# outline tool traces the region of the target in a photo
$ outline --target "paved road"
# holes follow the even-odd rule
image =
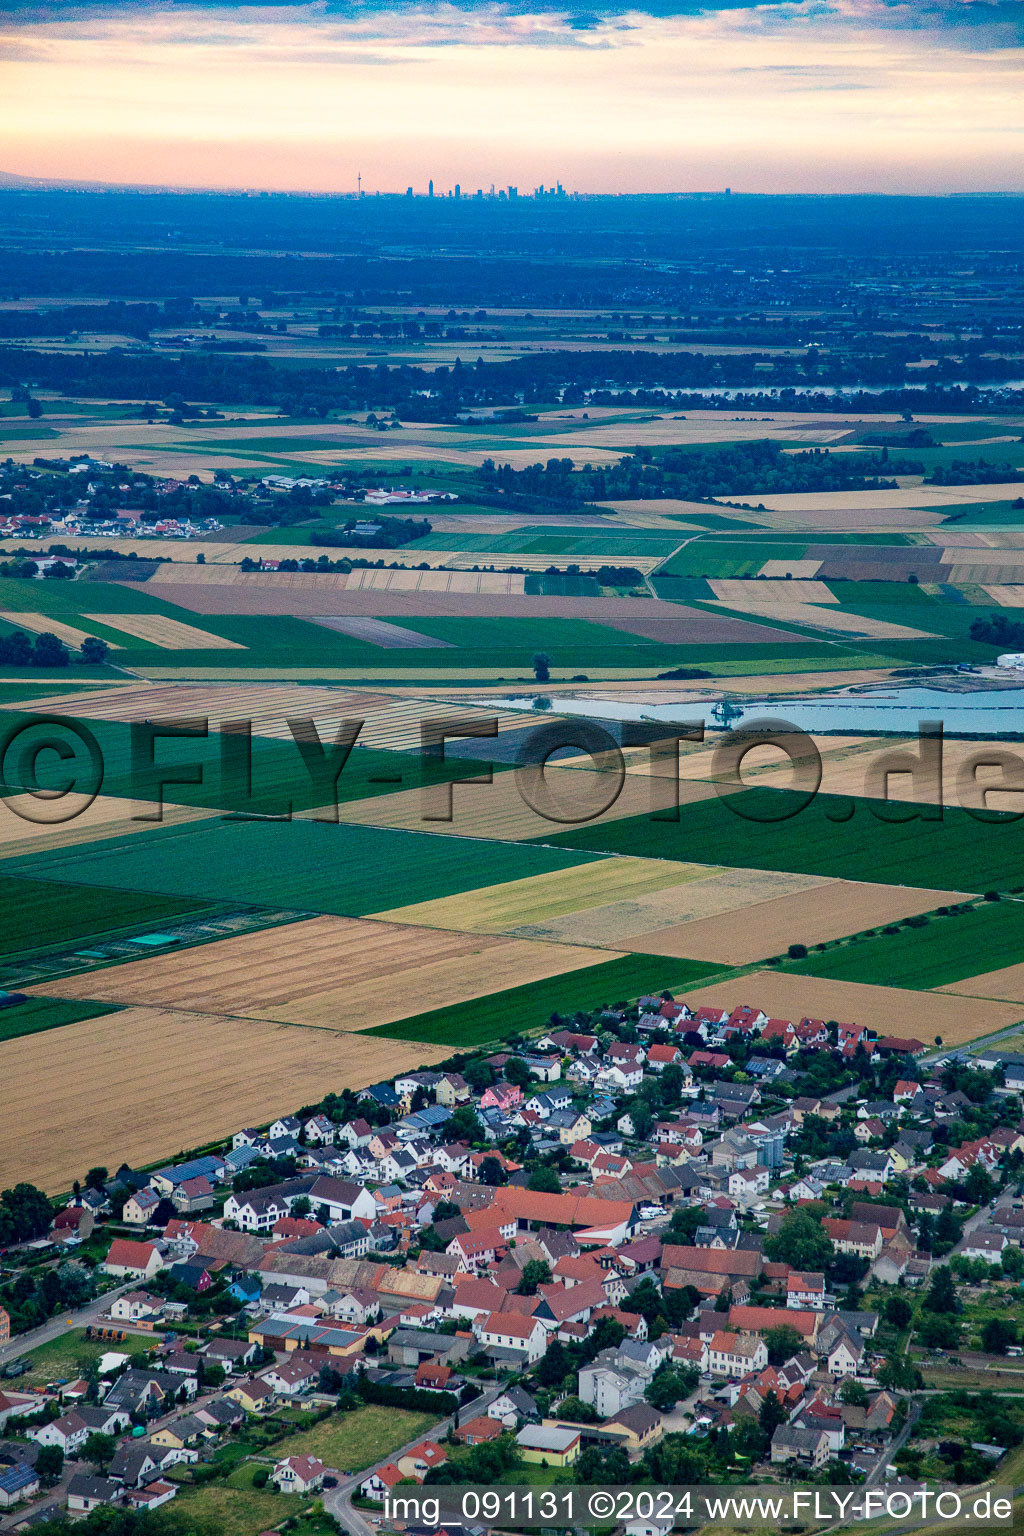
[[[79,1328],[94,1324],[102,1318],[115,1298],[124,1292],[138,1288],[138,1280],[132,1280],[102,1295],[76,1311],[70,1313],[63,1310],[47,1323],[30,1332],[16,1335],[9,1343],[0,1348],[0,1366],[7,1364],[40,1346],[68,1333],[71,1328]]]
[[[886,1467],[894,1461],[896,1455],[907,1442],[922,1411],[922,1405],[915,1401],[911,1406],[905,1423],[899,1434],[880,1455],[875,1466],[865,1481],[865,1488],[869,1489],[877,1485],[884,1477]]]
[[[323,1496],[325,1508],[351,1536],[377,1536],[376,1528],[370,1524],[363,1512],[352,1506],[352,1496],[376,1467],[387,1462],[397,1461],[405,1454],[425,1439],[441,1440],[453,1425],[453,1416],[449,1416],[417,1436],[405,1445],[356,1474],[340,1482],[337,1488],[327,1491]],[[459,1410],[460,1422],[479,1416],[507,1389],[503,1384],[485,1392]]]

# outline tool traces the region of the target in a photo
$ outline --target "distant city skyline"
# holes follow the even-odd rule
[[[485,0],[431,7],[288,3],[266,9],[219,2],[188,7],[152,0],[97,4],[10,0],[0,30],[0,170],[32,177],[169,185],[344,192],[357,188],[424,195],[432,178],[436,197],[458,184],[464,196],[512,185],[523,195],[558,181],[582,193],[645,191],[945,192],[1024,189],[1024,7],[1015,0],[798,0],[764,4],[733,0],[651,0],[632,9]]]

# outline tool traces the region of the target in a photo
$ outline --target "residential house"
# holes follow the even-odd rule
[[[568,1428],[545,1425],[540,1426],[528,1425],[519,1431],[516,1437],[523,1462],[557,1468],[564,1468],[572,1465],[578,1459],[581,1441],[580,1431]]]
[[[270,1480],[280,1493],[290,1493],[308,1494],[321,1490],[326,1470],[324,1464],[315,1457],[307,1455],[287,1457],[276,1463],[270,1476]]]

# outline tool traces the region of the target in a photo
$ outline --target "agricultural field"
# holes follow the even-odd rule
[[[517,986],[451,1007],[424,1012],[369,1030],[363,1038],[377,1037],[436,1045],[443,1041],[450,1049],[466,1049],[498,1042],[514,1034],[535,1031],[547,1024],[553,1011],[569,1014],[577,1009],[591,1009],[666,988],[679,991],[717,968],[701,962],[644,955],[626,955],[561,978]]]
[[[78,977],[60,979],[33,990],[59,998],[94,997],[109,1003],[171,1007],[184,997],[195,1012],[223,1013],[332,1031],[356,1031],[383,1024],[417,1010],[445,1008],[485,993],[613,961],[617,953],[563,943],[549,943],[332,917],[324,917],[209,943],[189,950],[129,962]]]
[[[222,819],[151,831],[133,838],[108,840],[93,850],[63,852],[37,859],[11,861],[7,869],[58,880],[179,896],[205,896],[357,917],[395,904],[394,897],[415,887],[425,900],[595,860],[597,854],[458,838],[437,839],[427,833],[305,821],[277,823]]]
[[[116,1011],[113,1005],[92,1000],[80,1001],[56,997],[30,996],[23,1002],[0,1012],[0,1043],[61,1028]]]
[[[945,1047],[957,1047],[1010,1027],[1024,1018],[1024,1004],[974,998],[965,998],[939,992],[918,992],[852,981],[819,978],[784,970],[762,969],[743,977],[743,995],[758,999],[761,1007],[772,1016],[792,1019],[806,1017],[862,1024],[884,1036],[897,1030],[902,1037],[915,1037],[930,1046],[938,1035]],[[690,1008],[706,1005],[735,1006],[735,983],[728,985],[701,985],[682,994]]]
[[[821,977],[921,990],[960,984],[957,990],[975,996],[1014,997],[1014,991],[997,990],[985,976],[998,960],[1005,963],[998,969],[1024,972],[1024,904],[1017,900],[978,904],[966,913],[929,916],[921,926],[900,926],[896,932],[857,936],[848,942],[789,965],[792,970]],[[945,892],[944,906],[954,898]],[[887,919],[890,928],[896,919]]]
[[[302,1102],[313,1080],[357,1088],[406,1068],[429,1065],[450,1053],[443,1045],[290,1026],[196,1012],[180,1006],[173,1008],[134,1007],[0,1043],[0,1072],[4,1081],[4,1172],[11,1184],[27,1178],[52,1194],[67,1189],[82,1170],[96,1164],[115,1165],[121,1157],[137,1165],[152,1163],[233,1133],[240,1123],[265,1124],[279,1112],[281,1103]],[[188,1093],[182,1094],[182,1061],[189,1063]],[[63,1127],[60,1138],[52,1135],[55,1123]]]
[[[930,889],[957,889],[968,871],[978,890],[1013,889],[1019,881],[1024,845],[1024,828],[1008,814],[981,821],[958,808],[946,808],[941,819],[882,819],[872,801],[820,794],[810,805],[798,792],[760,788],[682,805],[678,823],[659,822],[640,816],[551,836],[545,841],[559,847],[690,862],[697,858],[745,868],[782,870]]]
[[[959,899],[961,894],[847,881],[820,882],[811,888],[787,894],[778,893],[779,875],[763,876],[764,887],[777,887],[769,894],[733,911],[703,918],[697,917],[676,926],[644,933],[640,947],[656,953],[682,953],[733,965],[743,965],[784,952],[791,943],[817,945],[869,924],[891,924],[932,907]],[[830,974],[817,966],[817,955],[803,967],[812,974]],[[858,974],[847,979],[864,980],[883,979]]]
[[[188,917],[202,913],[205,903],[141,894],[135,896],[128,910],[121,890],[10,877],[0,873],[0,908],[4,913],[0,936],[0,960],[6,961],[44,949],[94,943],[102,939],[146,930],[170,919]]]

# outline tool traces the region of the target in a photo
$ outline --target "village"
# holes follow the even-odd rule
[[[39,1264],[82,1271],[87,1307],[28,1332],[14,1305],[0,1313],[0,1503],[6,1530],[31,1529],[43,1510],[81,1516],[103,1504],[151,1510],[243,1466],[252,1486],[299,1496],[353,1532],[399,1483],[529,1480],[531,1468],[563,1480],[680,1482],[802,1479],[873,1484],[897,1476],[977,1482],[1024,1438],[1024,1416],[1011,1398],[956,1392],[971,1435],[943,1433],[943,1386],[1005,1383],[1009,1358],[1022,1355],[1015,1318],[1024,1266],[1022,1058],[993,1046],[970,1057],[849,1024],[769,1018],[757,1005],[690,1009],[666,995],[552,1025],[546,1034],[325,1099],[263,1127],[240,1127],[227,1145],[155,1170],[93,1168],[40,1237],[4,1255],[5,1297]],[[331,1429],[376,1406],[394,1409],[395,1426],[429,1425],[414,1443],[370,1444],[355,1466],[331,1460]],[[36,1379],[72,1323],[94,1351],[80,1376]]]

